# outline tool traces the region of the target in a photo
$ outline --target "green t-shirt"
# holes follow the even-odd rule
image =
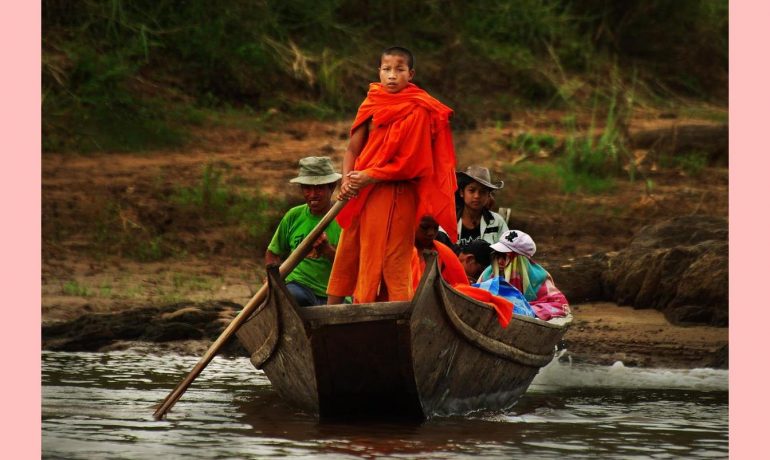
[[[290,254],[316,226],[323,216],[316,216],[310,213],[308,205],[304,204],[290,209],[283,217],[269,245],[268,250],[284,258]],[[331,270],[332,262],[325,257],[313,258],[305,257],[286,278],[286,282],[293,281],[308,287],[318,296],[327,297],[326,291]],[[340,238],[341,229],[335,219],[327,228],[325,232],[330,243],[336,247]]]

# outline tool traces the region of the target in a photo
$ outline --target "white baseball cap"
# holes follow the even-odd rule
[[[532,238],[526,233],[520,230],[510,230],[503,233],[498,242],[491,245],[490,248],[498,252],[505,253],[512,252],[529,257],[532,257],[536,251],[536,245]]]

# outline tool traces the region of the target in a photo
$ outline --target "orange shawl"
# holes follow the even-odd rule
[[[398,93],[388,93],[380,83],[371,83],[367,97],[361,105],[351,129],[351,133],[371,119],[371,126],[366,144],[356,159],[353,170],[361,171],[378,180],[399,181],[416,180],[419,200],[416,219],[426,214],[432,215],[448,234],[452,241],[457,240],[454,195],[456,188],[455,167],[456,161],[449,120],[453,111],[412,83]],[[352,198],[336,218],[342,228],[347,228],[364,205],[371,186],[363,189],[356,198]]]
[[[438,255],[440,272],[443,279],[452,286],[461,284],[469,285],[468,280],[463,266],[459,259],[450,248],[438,241],[433,241],[434,245],[434,250],[436,250]],[[425,269],[425,261],[419,254],[417,248],[414,248],[411,261],[411,266],[413,286],[416,291],[417,287]]]
[[[494,295],[489,291],[466,284],[459,284],[452,287],[460,292],[479,301],[486,303],[496,311],[499,323],[503,328],[507,327],[512,317],[513,304],[504,298]]]

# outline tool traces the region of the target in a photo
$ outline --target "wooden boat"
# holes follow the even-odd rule
[[[555,348],[572,320],[571,316],[547,322],[515,314],[507,328],[500,327],[495,310],[487,305],[461,294],[442,280],[433,256],[429,256],[425,271],[412,301],[309,307],[297,307],[276,269],[268,269],[269,294],[267,299],[238,331],[237,337],[250,354],[252,365],[263,370],[281,397],[299,408],[324,418],[365,417],[396,417],[423,419],[438,415],[462,414],[478,410],[495,410],[510,408],[527,389],[539,370],[553,359]]]

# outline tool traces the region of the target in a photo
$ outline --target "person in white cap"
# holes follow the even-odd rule
[[[299,160],[299,175],[289,181],[299,184],[305,203],[289,210],[282,219],[265,253],[265,264],[280,264],[304,239],[331,208],[331,197],[341,176],[335,170],[329,157],[307,157]],[[327,301],[326,290],[340,235],[341,229],[336,221],[332,221],[325,231],[316,241],[312,250],[286,278],[286,287],[300,306],[322,305]]]
[[[570,311],[568,301],[562,292],[557,289],[551,276],[544,268],[532,259],[536,251],[536,245],[533,239],[526,233],[520,230],[508,230],[489,248],[493,251],[491,263],[482,273],[478,282],[482,282],[497,277],[501,277],[507,282],[519,290],[525,297],[539,319],[548,320],[554,317],[566,316]]]

